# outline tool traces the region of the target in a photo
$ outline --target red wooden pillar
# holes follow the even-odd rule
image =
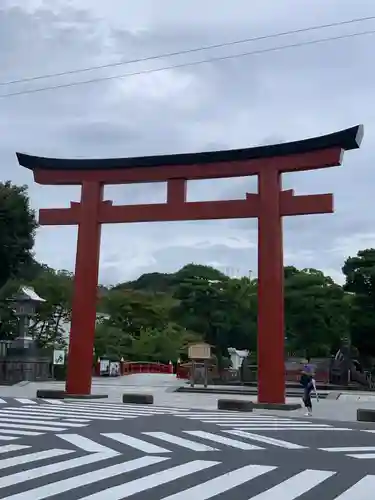
[[[98,222],[99,218],[99,209],[103,199],[103,186],[98,182],[83,181],[82,186],[75,272],[74,285],[74,292],[72,306],[72,314],[66,387],[66,393],[71,394],[90,394],[91,389],[92,367],[95,325],[96,321],[97,287],[98,279],[101,226]]]
[[[258,355],[258,402],[263,403],[285,403],[285,372],[284,349],[284,294],[282,221],[280,213],[281,175],[276,169],[266,167],[258,176],[258,189],[260,201],[260,206],[258,222]]]

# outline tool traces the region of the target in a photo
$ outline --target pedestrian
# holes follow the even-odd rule
[[[316,388],[316,384],[314,376],[314,371],[312,366],[310,363],[310,358],[308,357],[304,363],[302,369],[300,382],[304,389],[303,400],[306,410],[306,416],[312,416],[312,407],[311,394],[314,389],[314,391],[318,402],[318,397]]]

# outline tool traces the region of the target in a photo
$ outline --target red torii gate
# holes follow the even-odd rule
[[[283,262],[282,216],[333,213],[333,194],[323,194],[296,196],[292,190],[282,191],[281,173],[292,172],[337,166],[341,164],[344,150],[359,149],[363,135],[363,125],[355,127],[328,135],[290,143],[235,150],[119,159],[51,159],[17,153],[19,164],[33,171],[35,182],[45,185],[81,185],[81,202],[71,202],[70,208],[40,209],[39,222],[43,225],[78,225],[78,237],[66,388],[68,395],[90,394],[96,311],[101,225],[105,223],[200,220],[257,217],[258,224],[258,402],[263,403],[285,403]],[[258,175],[258,194],[247,193],[244,200],[186,202],[187,180],[240,177],[238,176]],[[167,181],[167,203],[115,206],[111,201],[103,200],[103,187],[107,184],[148,183]]]

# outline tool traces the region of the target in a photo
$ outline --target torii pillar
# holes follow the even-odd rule
[[[50,225],[78,225],[78,238],[66,389],[68,395],[90,394],[95,326],[101,225],[107,223],[200,220],[257,217],[258,221],[258,397],[259,403],[282,404],[285,400],[284,319],[282,217],[296,215],[333,213],[333,196],[329,194],[298,196],[291,190],[283,192],[281,182],[282,173],[333,167],[341,164],[344,151],[359,148],[363,137],[363,126],[358,126],[328,135],[290,143],[227,151],[117,159],[69,160],[38,157],[17,153],[19,164],[32,170],[37,183],[47,185],[81,185],[81,201],[63,209],[40,209],[39,224]],[[258,175],[258,194],[247,193],[244,200],[190,202],[186,201],[187,180],[240,177]],[[166,203],[116,206],[110,201],[103,201],[103,186],[108,184],[146,183],[167,181],[167,198]]]

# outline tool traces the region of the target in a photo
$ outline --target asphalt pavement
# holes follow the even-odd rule
[[[375,426],[319,419],[315,420],[300,415],[296,417],[272,415],[268,412],[244,413],[159,406],[128,405],[102,401],[78,401],[36,400],[28,398],[3,398],[0,407],[0,499],[35,500],[50,498],[61,500],[112,500],[132,497],[136,500],[190,500],[195,495],[201,500],[215,498],[222,500],[275,500],[317,500],[373,500],[375,488]]]

